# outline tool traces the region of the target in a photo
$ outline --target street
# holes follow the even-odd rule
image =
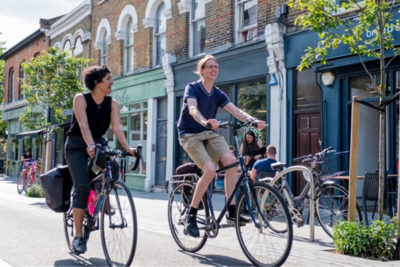
[[[81,256],[76,256],[69,253],[65,242],[61,213],[55,213],[47,207],[43,198],[30,198],[24,195],[18,195],[16,189],[16,178],[0,177],[0,209],[1,213],[0,226],[0,266],[81,266],[85,265],[100,266],[107,265],[102,250],[99,231],[93,232],[88,243],[88,251]],[[251,266],[249,262],[242,251],[237,240],[234,228],[222,229],[216,239],[209,239],[204,247],[197,254],[182,252],[174,241],[169,231],[167,219],[167,201],[168,195],[164,193],[149,193],[133,192],[138,218],[138,240],[133,265],[140,266]],[[294,239],[291,253],[284,266],[371,266],[375,265],[384,266],[396,266],[395,262],[385,263],[341,255],[331,252],[334,248],[332,242],[320,228],[316,228],[316,242],[308,242],[309,228],[307,226],[300,228],[294,227]],[[214,195],[216,209],[220,208],[224,195]]]

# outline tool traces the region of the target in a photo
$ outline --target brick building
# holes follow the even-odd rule
[[[1,106],[2,112],[2,120],[8,122],[7,153],[7,160],[9,161],[8,174],[17,176],[19,166],[18,162],[25,148],[31,148],[34,157],[37,158],[41,156],[41,141],[37,138],[40,131],[27,132],[19,121],[19,117],[27,103],[24,99],[21,89],[19,80],[24,79],[25,73],[21,67],[23,62],[27,62],[40,54],[42,50],[46,50],[49,46],[49,40],[45,35],[43,31],[48,28],[59,18],[48,19],[40,19],[40,28],[24,39],[9,49],[0,56],[0,59],[5,61],[5,77],[3,106]]]

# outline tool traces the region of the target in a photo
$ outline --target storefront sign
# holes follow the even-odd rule
[[[128,96],[126,92],[126,90],[122,90],[122,91],[115,93],[113,97],[121,104],[122,103],[126,103],[128,100]]]

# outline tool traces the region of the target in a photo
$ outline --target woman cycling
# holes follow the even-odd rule
[[[123,132],[120,120],[120,107],[118,102],[109,96],[113,83],[111,73],[107,66],[91,66],[84,70],[84,80],[86,87],[92,92],[84,93],[80,93],[74,96],[73,103],[73,117],[70,129],[67,133],[67,138],[65,146],[65,153],[66,159],[71,175],[74,184],[75,192],[72,205],[75,228],[75,237],[72,243],[73,251],[78,254],[86,252],[86,241],[82,236],[82,226],[84,214],[90,191],[89,184],[90,180],[88,168],[88,159],[95,157],[95,144],[104,142],[102,136],[105,134],[111,123],[112,129],[114,134],[123,148],[134,157],[135,149],[130,147]]]

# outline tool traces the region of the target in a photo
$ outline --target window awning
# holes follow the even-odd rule
[[[27,137],[34,137],[44,132],[43,130],[34,130],[32,131],[28,131],[16,134],[16,137],[17,139]]]

